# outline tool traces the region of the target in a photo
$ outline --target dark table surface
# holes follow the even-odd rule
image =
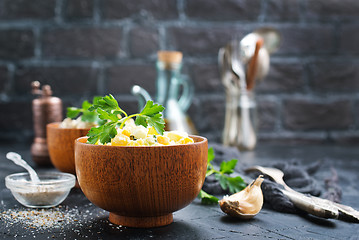
[[[359,224],[351,223],[335,220],[328,220],[312,217],[308,215],[300,215],[280,213],[264,207],[254,219],[246,221],[234,219],[225,215],[218,206],[207,206],[201,205],[198,199],[185,208],[174,213],[174,222],[168,226],[150,229],[136,229],[112,225],[108,220],[108,212],[100,209],[90,203],[79,189],[73,189],[66,200],[61,205],[63,210],[76,209],[73,221],[58,224],[61,227],[40,229],[30,228],[22,223],[16,223],[1,217],[0,222],[0,239],[32,238],[41,239],[359,239]],[[243,153],[240,162],[247,166],[258,164],[265,165],[276,162],[296,160],[304,165],[309,164],[317,160],[322,160],[322,165],[314,177],[319,181],[324,183],[324,179],[330,176],[330,168],[334,167],[337,171],[339,176],[339,183],[343,191],[342,203],[347,204],[359,210],[359,150],[358,146],[312,145],[294,145],[290,146],[284,145],[260,144],[255,151]],[[16,202],[9,190],[5,188],[4,177],[10,174],[24,171],[6,159],[5,154],[9,151],[14,151],[19,153],[33,165],[30,159],[29,145],[1,145],[0,150],[0,210],[2,214],[10,209],[14,211],[28,210]]]

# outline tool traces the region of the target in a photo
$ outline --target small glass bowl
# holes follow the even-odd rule
[[[27,207],[36,208],[49,208],[57,205],[64,201],[68,195],[72,187],[74,187],[76,179],[73,174],[56,172],[44,172],[38,174],[40,181],[39,183],[35,183],[30,180],[30,175],[27,173],[19,173],[8,175],[5,179],[6,188],[10,189],[13,195],[18,202]]]

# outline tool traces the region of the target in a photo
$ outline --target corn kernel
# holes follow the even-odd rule
[[[123,131],[122,129],[122,134],[128,137],[130,137],[131,134],[129,130],[125,129]]]
[[[193,139],[189,137],[185,137],[187,138],[183,138],[177,143],[181,144],[185,144],[194,143]]]
[[[158,137],[157,135],[157,139],[158,143],[165,145],[169,145],[170,143],[170,141],[168,137],[163,136],[159,135]]]
[[[127,136],[121,135],[123,136],[117,135],[116,137],[111,140],[111,145],[116,146],[124,146],[128,145],[129,141],[129,138]]]
[[[173,142],[177,142],[183,138],[187,137],[187,134],[186,134],[182,132],[175,131],[172,131],[165,133],[165,136],[169,138],[169,139],[175,141]]]
[[[145,141],[142,139],[137,139],[135,142],[139,145],[144,145]]]
[[[158,134],[154,127],[150,127],[149,130],[148,135],[158,135]]]

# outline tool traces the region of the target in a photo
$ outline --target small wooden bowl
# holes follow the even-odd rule
[[[53,123],[47,124],[47,143],[51,161],[52,163],[59,171],[74,174],[76,174],[75,168],[74,151],[74,144],[76,139],[80,137],[86,136],[90,128],[77,129],[73,128],[59,128],[60,123],[56,122],[58,123]]]
[[[80,138],[75,141],[75,158],[76,172],[81,189],[88,199],[96,205],[110,212],[109,221],[115,224],[131,227],[146,228],[168,225],[173,221],[173,212],[185,207],[193,201],[200,191],[205,179],[207,165],[208,143],[206,138],[191,135],[195,142],[191,144],[164,146],[111,146],[86,144],[87,137]]]

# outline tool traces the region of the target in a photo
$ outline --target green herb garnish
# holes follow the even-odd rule
[[[81,113],[81,120],[85,122],[100,123],[100,119],[98,118],[96,113],[89,110],[89,109],[92,105],[89,101],[85,100],[82,104],[82,107],[80,108],[72,107],[68,107],[67,110],[67,117],[73,119],[77,118]],[[94,97],[93,102],[95,102],[98,97]]]
[[[135,118],[135,125],[141,125],[145,127],[150,126],[154,127],[157,132],[162,135],[164,131],[165,122],[164,121],[161,113],[164,109],[163,105],[155,104],[151,101],[147,101],[145,106],[140,113],[129,115],[123,110],[119,106],[117,101],[110,93],[109,95],[95,99],[93,104],[88,110],[97,114],[100,119],[106,121],[98,127],[91,128],[88,134],[88,143],[94,144],[99,141],[103,144],[111,142],[111,139],[115,137],[117,133],[116,127],[123,128],[127,120],[131,118]]]
[[[213,204],[217,204],[219,200],[218,198],[214,196],[207,193],[201,189],[199,195],[197,196],[201,199],[201,203],[204,204],[208,205]]]
[[[216,179],[218,180],[223,190],[227,190],[233,194],[238,192],[242,190],[246,187],[246,183],[244,181],[240,176],[234,177],[229,177],[233,172],[238,160],[234,159],[227,162],[223,161],[220,166],[220,170],[219,171],[215,169],[211,162],[215,158],[215,154],[213,148],[208,148],[208,162],[206,176],[207,177],[213,174],[215,174]],[[202,189],[198,196],[201,200],[202,204],[218,204],[219,199],[214,196],[207,193],[204,191]]]

